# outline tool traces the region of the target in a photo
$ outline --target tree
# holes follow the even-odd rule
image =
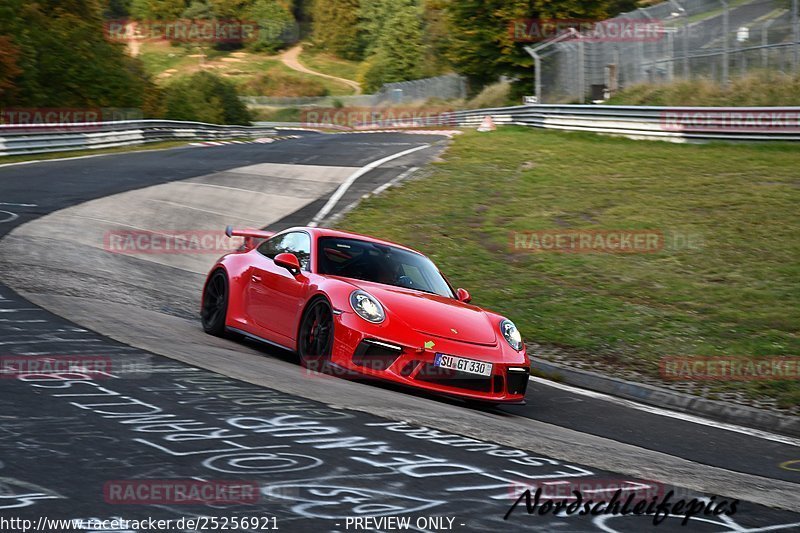
[[[15,78],[21,74],[22,70],[17,63],[20,50],[13,43],[10,37],[0,35],[0,105],[11,102],[18,89],[15,83]]]
[[[130,11],[133,18],[140,20],[173,20],[179,17],[187,7],[187,0],[131,0]]]
[[[521,45],[517,47],[508,31],[509,23],[514,20],[530,17],[530,3],[526,0],[452,0],[448,9],[451,34],[447,56],[459,73],[466,75],[479,86],[495,81],[500,75],[509,73],[515,70],[529,69],[531,65],[529,57],[526,61]]]
[[[422,70],[424,57],[423,31],[419,8],[411,2],[395,8],[395,12],[385,25],[378,40],[374,54],[369,60],[367,69],[363,77],[365,88],[370,91],[378,89],[382,84],[420,78]]]
[[[189,120],[221,124],[239,124],[246,125],[250,123],[250,113],[240,99],[234,85],[230,82],[210,73],[201,71],[191,76],[173,81],[164,91],[164,105],[166,118],[174,120]]]
[[[427,77],[439,75],[447,71],[451,70],[451,66],[447,60],[446,53],[450,37],[447,8],[449,0],[423,0],[422,4],[423,14],[425,55],[423,76]]]
[[[602,0],[590,2],[576,0],[451,0],[448,11],[451,35],[447,53],[447,57],[459,72],[466,75],[479,86],[495,81],[502,75],[514,77],[525,83],[531,80],[532,58],[523,50],[523,43],[516,42],[508,27],[513,21],[523,19],[580,19],[601,20],[607,17],[612,4],[625,5],[613,0]]]
[[[102,0],[103,10],[103,16],[107,19],[122,19],[128,17],[130,14],[131,0]]]
[[[409,0],[361,0],[358,12],[359,23],[358,23],[360,43],[364,56],[368,57],[374,53],[378,46],[378,42],[383,32],[384,28],[396,11],[396,8],[409,3]]]
[[[257,51],[264,50],[271,52],[275,51],[287,43],[297,39],[296,23],[291,10],[291,6],[277,0],[255,0],[255,3],[246,10],[247,19],[256,22],[259,28],[257,38],[249,44],[250,48]]]
[[[239,19],[252,2],[252,0],[208,0],[216,17],[223,19]]]
[[[359,0],[314,0],[312,13],[313,19],[313,31],[314,41],[321,47],[343,58],[357,60],[361,58],[361,48],[358,33],[358,18]]]
[[[192,0],[186,9],[182,12],[181,17],[182,19],[195,20],[208,20],[214,18],[214,12],[211,5],[205,0]]]
[[[47,107],[141,107],[145,97],[153,87],[140,62],[126,55],[122,44],[106,41],[103,30],[102,4],[94,0],[41,0],[35,3],[18,0],[4,0],[0,10],[0,32],[10,44],[0,49],[14,56],[14,68],[5,60],[4,85],[14,84],[16,91],[3,91],[2,99],[5,105]]]

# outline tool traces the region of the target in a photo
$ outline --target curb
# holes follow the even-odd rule
[[[606,376],[594,372],[574,369],[559,364],[541,360],[533,360],[531,364],[532,368],[553,376],[566,384],[599,392],[657,407],[669,408],[675,411],[697,415],[723,422],[735,424],[794,437],[800,437],[800,417],[774,413],[751,407],[713,400],[648,385]]]

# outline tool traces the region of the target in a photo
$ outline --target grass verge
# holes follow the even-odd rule
[[[800,100],[800,75],[794,76],[768,71],[762,71],[738,78],[734,78],[727,87],[711,80],[703,79],[681,80],[665,84],[642,84],[634,85],[618,93],[608,100],[607,104],[618,105],[683,106],[796,106]]]
[[[139,56],[149,74],[153,75],[160,84],[166,84],[174,79],[189,75],[200,70],[208,70],[234,82],[245,95],[283,97],[339,95],[352,94],[352,89],[344,83],[292,70],[281,62],[278,56],[242,50],[228,52],[215,50],[210,47],[173,46],[168,43],[142,43]]]
[[[306,44],[299,58],[302,64],[313,70],[329,75],[351,80],[357,80],[360,63],[343,59],[329,53],[322,51],[315,50]]]
[[[297,122],[299,127],[302,121],[301,109],[297,107],[273,107],[263,106],[259,107],[251,106],[250,109],[254,121],[283,122]]]
[[[800,148],[790,145],[684,145],[508,127],[489,134],[470,132],[456,138],[442,162],[431,165],[431,175],[367,200],[341,220],[339,227],[401,242],[429,254],[456,285],[470,289],[476,303],[512,317],[527,339],[559,350],[562,358],[620,375],[632,372],[658,381],[662,356],[800,356],[800,240],[796,239],[800,222]],[[665,248],[656,254],[552,253],[513,253],[509,246],[510,231],[570,229],[656,229],[667,235]],[[800,384],[796,381],[718,381],[709,385],[710,392],[771,399],[782,408],[800,406]],[[680,236],[691,236],[691,246],[680,240]]]

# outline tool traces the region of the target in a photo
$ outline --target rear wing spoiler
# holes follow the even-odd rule
[[[254,248],[259,241],[268,239],[273,236],[276,232],[248,229],[234,229],[232,226],[228,225],[225,230],[225,234],[230,238],[235,237],[244,237],[243,250],[250,250]]]

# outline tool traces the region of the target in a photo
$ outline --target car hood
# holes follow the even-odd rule
[[[347,280],[352,284],[376,297],[386,309],[391,319],[400,320],[410,328],[424,334],[468,343],[486,345],[495,345],[497,341],[496,326],[481,308],[450,298],[418,291],[358,280]]]

